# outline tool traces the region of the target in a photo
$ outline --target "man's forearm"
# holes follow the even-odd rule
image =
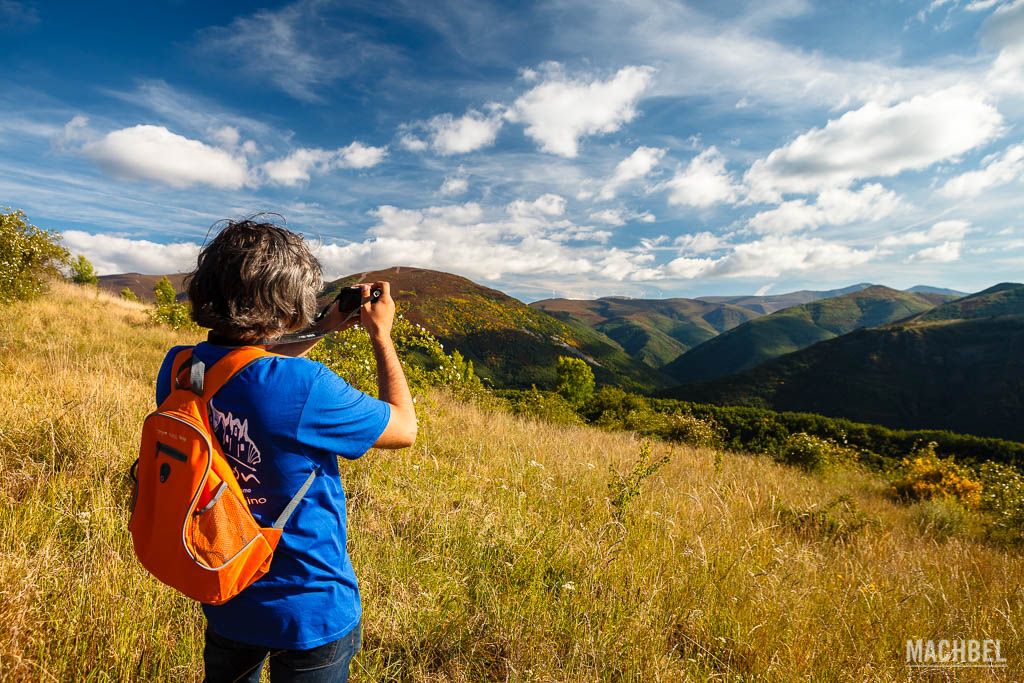
[[[414,407],[404,372],[400,362],[392,340],[389,335],[372,338],[372,342],[376,363],[379,394],[379,398],[401,411],[406,412],[414,419]]]

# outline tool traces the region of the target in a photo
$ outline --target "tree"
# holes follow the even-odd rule
[[[168,325],[174,329],[199,329],[192,320],[188,304],[177,302],[175,288],[165,275],[154,287],[155,301],[155,306],[152,313],[154,320]]]
[[[71,278],[76,284],[91,285],[98,285],[98,278],[90,261],[84,255],[80,254],[76,258],[72,260],[70,266],[71,274]]]
[[[119,294],[121,298],[125,300],[130,301],[138,302],[139,298],[131,288],[126,286],[121,290]]]
[[[60,233],[46,231],[29,224],[23,211],[13,210],[6,213],[0,212],[0,304],[31,298],[44,290],[48,278],[59,276],[59,267],[67,263],[69,254],[60,244]]]
[[[173,285],[165,275],[156,284],[154,288],[155,299],[157,306],[168,306],[176,303],[176,292]]]
[[[595,381],[593,372],[588,364],[583,359],[562,356],[558,358],[556,367],[558,380],[556,391],[575,407],[579,407],[586,403],[594,393]]]

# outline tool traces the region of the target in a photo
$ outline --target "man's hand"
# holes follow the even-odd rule
[[[360,322],[369,334],[372,340],[376,341],[386,338],[390,338],[395,314],[395,303],[390,294],[390,284],[385,281],[368,284],[360,284],[363,300],[360,312]],[[382,294],[378,300],[371,302],[370,293],[373,288],[381,288]]]

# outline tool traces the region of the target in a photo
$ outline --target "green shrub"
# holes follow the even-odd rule
[[[980,498],[980,508],[988,514],[987,532],[993,539],[1015,543],[1024,542],[1024,476],[1019,470],[999,463],[987,462],[977,467],[977,475],[982,487]]]
[[[968,511],[958,502],[954,499],[946,498],[935,498],[917,502],[910,511],[911,519],[922,534],[940,541],[944,541],[955,535],[962,534],[968,526],[970,520]]]
[[[152,317],[156,322],[165,324],[176,330],[183,329],[199,329],[192,319],[189,304],[176,301],[176,293],[169,279],[165,276],[158,281],[154,288],[155,300],[154,308],[151,312]]]
[[[953,498],[969,508],[979,507],[982,485],[973,479],[973,475],[967,468],[960,465],[951,457],[939,458],[936,451],[937,444],[933,441],[915,450],[909,457],[904,458],[897,473],[897,478],[892,482],[891,491],[896,498],[903,501],[929,500],[939,498]]]
[[[702,419],[690,414],[674,414],[667,416],[667,423],[659,435],[663,438],[695,447],[721,449],[723,440],[721,427],[711,418]]]
[[[58,233],[40,229],[28,223],[24,212],[16,210],[5,213],[0,212],[0,304],[32,298],[43,292],[48,278],[60,276],[59,268],[67,263],[70,254],[59,244],[60,237]]]
[[[834,442],[801,432],[789,436],[777,456],[777,460],[786,464],[796,466],[811,472],[819,472],[839,465],[850,464],[856,461],[856,453],[850,449]]]
[[[430,388],[447,388],[459,399],[476,402],[488,402],[494,399],[475,372],[472,362],[464,359],[458,351],[448,355],[439,341],[423,327],[415,324],[400,314],[395,319],[392,336],[411,389],[415,392]],[[361,327],[356,326],[328,336],[309,352],[308,357],[323,363],[336,372],[353,386],[365,392],[377,395],[376,368],[372,345],[368,336]]]
[[[139,298],[131,288],[126,286],[120,291],[119,295],[123,300],[138,302]]]
[[[84,285],[98,285],[99,281],[92,264],[84,255],[79,254],[70,264],[70,275],[73,282]]]
[[[583,416],[590,422],[609,429],[625,429],[631,413],[650,411],[650,407],[644,398],[627,392],[617,387],[605,386],[596,391],[581,409]]]
[[[595,382],[593,371],[587,362],[579,358],[560,356],[557,360],[556,370],[558,379],[556,388],[556,392],[572,405],[578,407],[583,405],[590,399],[594,392]]]

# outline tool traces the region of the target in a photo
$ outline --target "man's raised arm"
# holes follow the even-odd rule
[[[409,447],[415,442],[417,427],[414,404],[404,373],[391,337],[391,333],[395,312],[395,304],[391,296],[389,282],[379,282],[372,284],[361,284],[364,302],[360,314],[360,322],[369,334],[376,361],[379,398],[391,406],[391,415],[387,426],[374,445],[378,448],[393,449]],[[375,302],[370,302],[370,289],[378,286],[382,291],[381,297]]]

